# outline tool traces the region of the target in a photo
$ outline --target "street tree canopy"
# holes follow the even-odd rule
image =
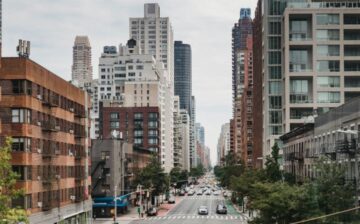
[[[20,175],[12,171],[12,167],[10,162],[11,158],[11,148],[12,142],[11,138],[6,138],[5,143],[0,149],[0,223],[9,224],[21,222],[28,223],[28,221],[25,210],[21,208],[11,208],[11,201],[20,197],[23,197],[24,193],[22,189],[16,189],[15,184]]]

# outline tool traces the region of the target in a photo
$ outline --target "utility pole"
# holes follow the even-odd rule
[[[114,224],[116,223],[117,213],[117,185],[115,185],[114,188]]]

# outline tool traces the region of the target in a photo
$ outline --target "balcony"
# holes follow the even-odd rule
[[[318,158],[318,156],[314,151],[309,149],[305,149],[305,156],[303,157],[308,158]]]
[[[86,118],[86,116],[85,109],[83,108],[81,109],[75,109],[74,114],[75,117],[80,118]]]
[[[354,139],[349,140],[345,139],[344,140],[340,140],[336,141],[336,147],[335,145],[336,151],[336,152],[341,153],[348,154],[346,153],[353,154],[354,154],[356,150],[356,140]]]
[[[52,95],[50,95],[49,100],[49,104],[47,104],[51,107],[58,107],[59,105],[59,96],[56,94]]]
[[[308,93],[291,93],[290,96],[290,103],[293,104],[302,104],[313,103],[313,101],[312,96],[308,95]]]
[[[53,204],[51,200],[47,201],[46,201],[42,203],[42,211],[48,211],[52,209],[53,208],[54,208]]]
[[[75,138],[85,138],[86,136],[85,132],[85,128],[81,126],[77,127],[76,127],[74,132]]]
[[[61,130],[61,127],[58,125],[57,125],[55,120],[48,120],[46,121],[42,121],[42,130],[45,131],[53,132],[57,132]]]

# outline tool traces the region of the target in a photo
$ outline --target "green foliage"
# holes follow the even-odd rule
[[[321,211],[326,214],[335,212],[347,209],[351,207],[355,204],[355,200],[354,196],[355,192],[355,187],[353,182],[345,181],[345,168],[339,164],[334,164],[328,163],[322,158],[316,165],[318,176],[313,183],[317,191],[317,195]],[[350,218],[348,214],[336,216],[336,220],[342,221],[346,221]]]
[[[139,172],[134,181],[134,186],[136,186],[140,183],[144,188],[145,189],[152,189],[152,194],[154,195],[158,195],[168,189],[169,178],[162,168],[157,156],[154,154],[151,158],[150,163],[144,168]]]
[[[204,166],[200,163],[196,168],[191,168],[190,171],[189,176],[198,178],[199,177],[203,176],[205,174],[205,170]]]
[[[240,176],[234,176],[230,177],[230,188],[239,199],[247,198],[246,208],[257,211],[257,217],[249,223],[289,223],[319,216],[352,208],[355,204],[355,193],[354,184],[345,180],[345,168],[340,165],[323,160],[318,161],[316,168],[317,178],[311,182],[306,182],[301,185],[296,184],[294,176],[290,174],[282,174],[278,161],[279,157],[279,149],[276,143],[272,149],[272,155],[266,159],[266,163],[267,167],[263,170],[244,169]],[[314,222],[317,223],[354,223],[354,220],[359,220],[360,218],[357,213],[350,214],[346,213],[329,219]],[[232,175],[225,167],[214,167],[214,172],[218,179],[223,180],[225,176]]]
[[[223,167],[217,166],[214,167],[214,173],[217,178],[220,182],[222,186],[229,187],[230,185],[231,179],[234,177],[239,177],[243,172],[245,167],[243,161],[239,159],[237,155],[232,151],[230,151],[225,157],[225,164]]]
[[[170,172],[170,179],[171,183],[175,183],[180,182],[187,181],[188,179],[189,174],[187,170],[181,170],[180,168],[177,167],[173,168]]]
[[[20,208],[10,208],[11,200],[23,196],[24,193],[22,189],[15,189],[16,180],[20,177],[17,173],[13,172],[10,161],[11,159],[11,148],[12,142],[11,138],[6,138],[5,145],[0,148],[0,223],[16,223],[21,221],[27,223],[28,222],[25,210]]]
[[[271,157],[268,156],[266,159],[265,165],[266,169],[266,175],[269,181],[274,182],[279,181],[282,179],[282,175],[280,170],[280,166],[278,162],[279,158],[279,148],[277,144],[276,142],[272,148]]]

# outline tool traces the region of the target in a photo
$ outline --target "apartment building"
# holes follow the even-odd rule
[[[219,135],[217,146],[217,153],[218,165],[223,165],[224,160],[226,155],[227,155],[230,150],[230,123],[226,123],[222,125],[221,130],[220,137]]]
[[[12,137],[12,164],[13,170],[20,174],[20,178],[17,182],[17,186],[24,189],[25,196],[12,202],[12,206],[19,206],[25,208],[31,223],[86,223],[91,217],[91,198],[89,194],[89,188],[91,184],[91,179],[88,169],[90,165],[88,154],[91,143],[89,139],[89,116],[90,100],[87,93],[65,81],[38,64],[26,58],[2,58],[2,64],[0,76],[0,82],[2,98],[0,104],[0,115],[2,119],[1,141],[3,142],[6,136]]]
[[[307,179],[316,178],[316,171],[315,167],[317,159],[324,158],[329,163],[341,164],[345,169],[345,181],[355,182],[358,191],[360,190],[359,173],[359,163],[360,155],[357,149],[359,144],[360,118],[360,98],[355,98],[336,108],[332,109],[328,112],[318,116],[312,121],[296,128],[280,137],[283,142],[284,164],[284,170],[293,174],[298,182],[303,182]]]
[[[118,53],[116,48],[105,47],[99,62],[99,73],[100,71],[98,90],[98,96],[99,102],[103,102],[107,101],[108,106],[103,107],[123,107],[122,111],[133,107],[132,111],[138,110],[148,112],[148,108],[158,108],[158,113],[160,131],[157,133],[158,141],[155,145],[159,145],[154,151],[160,153],[161,162],[166,171],[170,171],[173,165],[173,162],[170,165],[169,161],[173,161],[173,146],[170,149],[166,147],[166,142],[173,142],[172,135],[169,135],[169,132],[173,133],[168,124],[169,119],[173,119],[173,115],[169,116],[170,111],[173,111],[168,102],[171,93],[168,87],[168,75],[163,63],[156,61],[152,54],[140,54],[140,48],[136,40],[132,39],[128,41],[126,46],[120,45]],[[108,138],[111,130],[104,130],[106,124],[102,123],[106,118],[102,117],[103,113],[100,107],[101,103],[99,103],[99,124],[100,134],[102,138]],[[170,150],[172,154],[169,156]]]
[[[347,1],[277,0],[262,1],[261,9],[263,9],[261,17],[262,35],[262,70],[263,78],[262,82],[263,117],[263,157],[269,155],[274,142],[278,140],[279,136],[301,125],[304,121],[303,117],[311,115],[321,114],[346,102],[350,99],[359,95],[356,73],[358,69],[357,48],[359,43],[358,32],[358,11],[360,6],[357,1]]]
[[[189,162],[189,154],[190,142],[189,144],[190,136],[190,118],[186,109],[180,109],[180,101],[179,96],[175,96],[174,109],[174,167],[178,167],[178,168],[190,171]]]
[[[262,1],[258,1],[253,22],[253,78],[253,137],[253,159],[254,159],[253,163],[255,168],[261,168],[263,163],[263,115],[263,85],[263,71],[262,67],[263,61],[262,48]]]
[[[139,45],[141,54],[146,54],[154,56],[159,63],[162,62],[167,72],[165,77],[167,81],[164,90],[168,92],[165,96],[165,108],[167,108],[162,116],[162,126],[165,130],[161,133],[167,137],[163,138],[163,150],[161,151],[162,165],[166,172],[169,172],[173,166],[173,139],[174,121],[173,117],[174,103],[174,51],[173,32],[169,17],[160,17],[160,6],[156,3],[146,3],[144,6],[144,17],[130,18],[129,21],[129,37],[135,39]]]

